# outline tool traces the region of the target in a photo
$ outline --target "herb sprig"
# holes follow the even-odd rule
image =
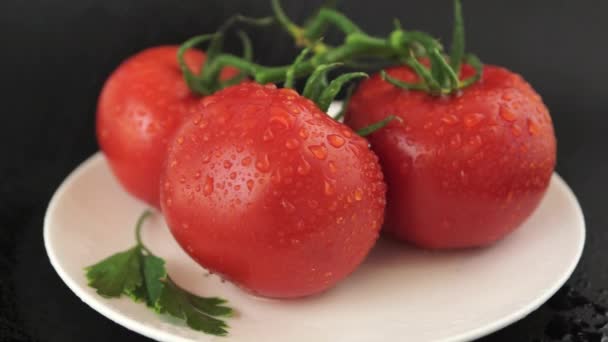
[[[137,220],[135,234],[137,242],[135,246],[125,251],[117,253],[85,269],[88,285],[96,289],[97,293],[106,298],[116,298],[126,295],[136,302],[142,302],[159,314],[167,314],[182,320],[192,329],[206,333],[221,336],[227,335],[228,326],[222,318],[232,316],[233,310],[225,305],[227,300],[215,297],[201,297],[191,293],[178,286],[167,274],[164,260],[151,252],[143,243],[141,239],[141,229],[146,218],[153,214],[147,210]]]

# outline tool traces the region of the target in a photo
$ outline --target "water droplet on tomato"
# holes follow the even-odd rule
[[[463,120],[465,127],[470,128],[472,128],[478,125],[485,117],[485,115],[481,113],[469,113],[464,116],[464,120]]]
[[[327,156],[327,150],[325,146],[323,145],[310,145],[308,148],[311,152],[315,158],[322,160],[326,158]]]
[[[301,128],[299,131],[299,136],[303,139],[307,139],[309,137],[309,133],[308,132],[305,128]]]
[[[249,190],[252,190],[254,186],[254,181],[251,179],[249,179],[246,183]]]
[[[201,174],[200,170],[199,172],[198,170],[194,175],[193,177],[195,180],[200,178]]]
[[[539,129],[538,126],[532,119],[528,118],[527,121],[528,128],[528,132],[532,135],[536,135],[539,133]]]
[[[231,172],[229,176],[229,178],[234,180],[234,178],[235,180],[237,176],[236,172]]]
[[[354,199],[357,201],[361,201],[363,198],[363,193],[361,189],[359,188],[357,188],[354,193]]]
[[[331,134],[327,136],[327,139],[330,145],[337,148],[342,147],[345,143],[345,139],[342,137],[338,135],[334,134]]]
[[[177,140],[178,144],[182,145],[184,141],[184,139],[181,135]]]
[[[343,135],[347,138],[351,138],[352,136],[352,131],[346,128],[342,128],[341,131],[342,135]]]
[[[442,122],[448,125],[454,125],[458,123],[459,122],[459,118],[456,116],[452,114],[446,116],[441,119]]]
[[[450,141],[450,145],[453,147],[457,148],[457,147],[461,146],[461,137],[459,133],[456,133],[455,135],[451,137]]]
[[[248,156],[243,159],[242,159],[241,163],[243,166],[247,166],[251,164],[252,160],[252,158]]]
[[[337,218],[336,221],[337,224],[343,224],[345,220],[344,217],[341,216]],[[330,275],[332,274],[330,273],[329,273]]]
[[[284,114],[272,116],[269,120],[269,123],[276,127],[280,129],[286,129],[290,128],[291,124],[290,120],[286,117],[287,113],[285,111]]]
[[[290,150],[296,149],[299,145],[300,144],[298,140],[293,138],[288,138],[285,143],[285,147]]]
[[[212,177],[208,176],[207,175],[203,188],[203,194],[205,195],[209,195],[213,192],[214,188],[214,180]]]
[[[329,180],[325,180],[324,183],[324,191],[325,195],[330,196],[335,194],[336,189],[334,184],[331,183],[333,182]]]
[[[313,209],[317,208],[319,204],[316,200],[309,200],[308,203],[309,207]]]
[[[273,139],[274,137],[274,133],[272,131],[270,127],[267,127],[262,136],[263,141],[269,141]]]
[[[295,211],[296,207],[291,203],[287,200],[283,198],[280,203],[281,203],[281,205],[284,209],[286,212],[291,213]]]
[[[223,164],[224,168],[226,169],[230,169],[232,167],[233,163],[228,160],[225,160]]]
[[[261,172],[268,172],[270,169],[270,163],[269,158],[267,154],[264,154],[256,160],[255,167]]]
[[[500,117],[506,121],[511,122],[512,122],[517,120],[517,116],[507,107],[505,106],[501,106],[499,112]]]
[[[310,173],[311,167],[311,165],[302,157],[300,157],[300,160],[298,164],[296,169],[298,174],[304,176]]]
[[[517,137],[519,137],[522,133],[522,131],[518,124],[514,124],[511,129],[512,134]]]

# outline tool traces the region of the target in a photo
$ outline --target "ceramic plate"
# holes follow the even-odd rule
[[[539,208],[521,227],[505,239],[490,248],[453,252],[429,252],[391,241],[381,239],[367,259],[352,275],[324,294],[305,299],[286,301],[257,298],[207,272],[187,256],[178,246],[158,213],[146,223],[143,232],[146,245],[167,261],[168,272],[178,284],[196,294],[224,297],[239,314],[228,320],[230,328],[228,337],[215,337],[191,330],[181,323],[156,314],[142,305],[126,299],[104,299],[88,286],[83,269],[114,253],[134,246],[133,229],[136,219],[146,207],[123,191],[111,173],[102,154],[98,153],[86,161],[69,176],[55,193],[47,210],[44,225],[45,246],[52,265],[69,288],[89,306],[115,322],[148,337],[162,341],[358,341],[466,341],[486,335],[522,318],[545,302],[570,276],[580,257],[584,244],[585,230],[582,212],[573,193],[557,174],[553,175],[549,189]]]

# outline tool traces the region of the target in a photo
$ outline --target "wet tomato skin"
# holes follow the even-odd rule
[[[98,101],[96,121],[97,140],[109,163],[114,174],[126,190],[138,198],[154,206],[159,208],[159,181],[161,168],[165,156],[167,144],[179,125],[189,114],[199,99],[191,93],[183,79],[181,71],[177,63],[177,46],[160,46],[144,50],[127,59],[113,72],[104,85]],[[205,54],[198,50],[188,50],[185,55],[185,61],[193,71],[198,72],[205,59]],[[225,70],[222,76],[229,77],[236,74],[236,70]]]
[[[556,141],[550,115],[538,94],[520,76],[500,67],[486,65],[481,81],[464,90],[457,96],[438,98],[419,91],[405,91],[385,82],[377,75],[362,83],[352,98],[346,116],[346,123],[355,130],[377,121],[391,114],[397,115],[404,121],[399,124],[395,122],[368,137],[372,147],[379,157],[388,187],[385,231],[399,238],[427,248],[462,248],[488,245],[500,239],[519,226],[537,207],[549,184],[556,160]],[[418,77],[407,67],[395,67],[387,70],[391,76],[405,81],[416,82]],[[473,69],[465,65],[462,77],[473,75]]]
[[[201,101],[198,112],[183,125],[170,145],[165,169],[162,177],[161,204],[165,218],[176,240],[198,263],[258,295],[279,298],[301,297],[324,291],[352,272],[362,261],[376,241],[383,218],[385,203],[385,187],[377,158],[369,148],[366,141],[345,125],[335,122],[308,100],[291,90],[249,83],[225,89]]]

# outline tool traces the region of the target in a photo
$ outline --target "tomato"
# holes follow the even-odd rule
[[[384,81],[378,74],[363,82],[352,97],[346,116],[346,123],[356,130],[392,114],[402,118],[403,124],[393,123],[368,137],[372,147],[379,157],[388,187],[385,231],[399,238],[427,248],[461,248],[487,245],[500,239],[520,225],[536,208],[547,188],[556,162],[556,142],[549,112],[538,94],[518,75],[498,66],[484,66],[482,80],[465,89],[458,96],[438,97],[419,91],[409,91],[398,88]],[[386,71],[389,75],[402,81],[417,82],[419,77],[408,67],[394,67]],[[462,72],[462,79],[472,76],[474,70],[466,64]]]
[[[166,165],[161,180],[161,204],[164,215],[174,237],[187,253],[200,264],[258,295],[281,298],[306,296],[326,290],[348,275],[360,264],[376,241],[382,223],[385,204],[385,186],[377,158],[364,140],[346,126],[331,119],[312,102],[290,89],[278,89],[273,85],[262,86],[253,82],[230,87],[202,100],[196,114],[187,120],[179,130],[169,148]]]
[[[103,88],[98,102],[96,127],[98,142],[108,161],[114,174],[126,190],[138,198],[159,208],[159,181],[162,164],[165,156],[167,144],[179,125],[189,114],[199,99],[190,92],[183,78],[176,57],[178,46],[160,46],[147,49],[129,58],[118,67],[107,80]],[[185,61],[194,72],[198,72],[205,59],[205,53],[197,50],[188,50],[185,55]],[[237,70],[224,70],[223,77],[236,76]]]

